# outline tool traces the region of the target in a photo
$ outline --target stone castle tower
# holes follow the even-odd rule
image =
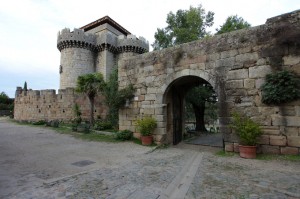
[[[91,73],[98,72],[102,73],[105,80],[106,80],[112,70],[117,64],[118,60],[132,55],[144,53],[149,51],[149,43],[142,37],[137,38],[124,28],[108,16],[105,16],[78,29],[74,29],[72,32],[66,28],[58,33],[57,42],[57,47],[61,53],[60,65],[59,69],[60,77],[60,89],[72,88],[76,87],[76,83],[78,76]]]

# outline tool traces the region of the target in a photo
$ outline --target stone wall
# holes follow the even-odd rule
[[[14,111],[14,119],[20,121],[32,121],[47,120],[45,121],[58,120],[68,122],[75,117],[73,110],[75,103],[78,104],[82,113],[82,118],[89,121],[90,111],[90,104],[88,99],[85,95],[76,93],[73,88],[64,89],[60,89],[56,95],[56,90],[43,90],[39,91],[35,90],[24,91],[20,88],[18,88],[15,98]],[[95,102],[95,110],[94,114],[95,118],[105,118],[107,114],[107,109],[103,102],[103,97],[97,95]]]
[[[136,131],[135,123],[136,119],[146,116],[156,117],[158,124],[154,136],[157,143],[169,142],[166,137],[170,137],[168,127],[172,119],[168,118],[168,102],[167,95],[174,82],[184,77],[197,77],[210,83],[214,88],[218,96],[219,116],[221,132],[223,133],[226,151],[238,150],[238,139],[228,126],[233,111],[238,111],[250,117],[259,123],[263,129],[264,134],[260,139],[260,150],[264,153],[289,154],[298,154],[300,146],[300,100],[278,106],[267,106],[261,102],[261,86],[264,82],[265,75],[280,70],[288,70],[300,75],[300,10],[269,19],[264,25],[220,35],[162,50],[126,58],[119,61],[119,76],[120,88],[132,83],[137,88],[134,99],[128,108],[121,109],[119,113],[120,119],[119,128]]]

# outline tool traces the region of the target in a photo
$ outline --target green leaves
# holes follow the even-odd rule
[[[257,143],[257,139],[262,133],[262,131],[259,125],[248,117],[243,117],[239,114],[235,112],[235,113],[232,114],[233,118],[232,124],[229,126],[235,130],[240,139],[241,144],[251,146],[255,146]]]
[[[201,4],[197,7],[193,7],[191,6],[189,10],[178,10],[175,15],[172,11],[167,15],[167,19],[166,21],[168,25],[166,28],[160,29],[158,28],[154,36],[156,41],[152,44],[153,50],[158,50],[176,45],[193,41],[204,37],[209,34],[206,30],[207,27],[212,27],[214,18],[214,13],[210,11],[206,14],[204,9],[203,9]]]
[[[132,84],[124,88],[119,90],[118,79],[118,70],[116,69],[114,70],[113,70],[108,79],[103,91],[103,95],[105,96],[105,103],[108,107],[109,109],[108,118],[109,120],[113,125],[115,128],[118,124],[118,114],[119,110],[125,103],[127,99],[131,99],[132,98],[135,91],[135,90]]]
[[[300,78],[298,77],[294,74],[288,71],[284,70],[276,73],[270,74],[267,75],[265,84],[261,87],[262,91],[262,102],[266,104],[279,104],[289,102],[296,100],[300,98]]]
[[[193,88],[189,90],[186,96],[186,101],[190,103],[200,105],[206,102],[215,102],[216,100],[216,95],[211,85],[209,84],[205,84]]]
[[[100,73],[91,73],[93,74],[89,74],[83,75],[78,77],[76,91],[80,93],[85,93],[90,99],[90,97],[92,98],[99,92],[103,91],[105,84],[103,77],[104,76]]]
[[[137,125],[140,132],[143,136],[147,136],[152,134],[152,131],[156,128],[157,124],[156,120],[154,118],[150,117],[144,117],[146,118],[139,119],[136,121],[136,125]]]
[[[245,28],[252,26],[251,25],[241,17],[239,17],[236,15],[232,16],[229,16],[226,20],[224,24],[220,26],[220,29],[216,29],[217,33],[215,34],[220,34],[237,30]]]

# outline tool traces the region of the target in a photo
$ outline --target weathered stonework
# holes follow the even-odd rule
[[[82,113],[82,118],[88,121],[90,114],[90,104],[88,99],[85,95],[76,93],[73,88],[63,89],[59,90],[57,94],[55,90],[40,90],[42,91],[32,90],[24,91],[19,87],[17,91],[17,95],[15,101],[14,119],[20,121],[32,121],[47,120],[45,121],[57,120],[70,122],[75,116],[73,110],[74,105],[78,104]],[[107,112],[108,111],[106,107],[103,103],[103,97],[97,96],[95,101],[95,105],[94,112],[96,118],[106,118]]]
[[[149,43],[142,37],[137,38],[110,18],[107,16],[78,29],[74,29],[71,33],[70,29],[64,29],[58,33],[57,42],[57,47],[61,53],[60,72],[60,89],[71,88],[76,87],[76,83],[78,76],[91,73],[98,72],[102,73],[106,80],[112,70],[116,65],[117,61],[121,58],[121,59],[129,53],[131,57],[132,55],[144,53],[149,51]]]
[[[261,87],[267,74],[284,69],[292,71],[299,75],[300,51],[300,10],[266,20],[266,24],[259,26],[223,34],[174,47],[119,60],[119,79],[121,88],[132,82],[137,89],[135,96],[129,107],[123,109],[119,111],[120,121],[119,125],[120,129],[129,129],[136,132],[135,119],[147,116],[155,117],[159,125],[154,135],[158,143],[163,142],[172,143],[174,120],[172,113],[174,109],[172,98],[176,88],[178,93],[184,92],[189,85],[188,79],[196,78],[200,81],[204,80],[212,85],[218,96],[220,129],[224,136],[225,149],[229,151],[238,151],[238,139],[230,129],[226,128],[231,119],[230,113],[237,111],[243,113],[259,123],[263,129],[264,133],[259,142],[261,144],[260,151],[264,153],[286,154],[290,152],[294,154],[300,147],[299,123],[300,124],[299,110],[300,100],[280,106],[268,106],[261,102]],[[165,134],[165,140],[159,139]]]
[[[158,51],[142,54],[148,50],[148,43],[142,38],[137,38],[112,20],[106,17],[100,19],[72,32],[66,28],[59,33],[57,46],[61,53],[61,89],[57,95],[54,91],[40,91],[17,92],[15,104],[15,118],[19,120],[62,119],[72,119],[71,109],[75,102],[80,103],[86,117],[88,113],[88,103],[85,98],[66,88],[75,86],[77,77],[83,74],[94,72],[101,72],[106,78],[110,73],[111,69],[118,63],[118,75],[120,89],[132,83],[136,89],[135,96],[128,107],[119,110],[119,130],[130,129],[138,137],[135,123],[138,118],[149,116],[156,118],[158,125],[154,133],[155,142],[160,143],[174,143],[174,135],[183,131],[184,122],[179,122],[175,114],[183,114],[184,98],[185,93],[190,87],[206,82],[210,83],[216,92],[218,99],[220,130],[223,135],[226,151],[239,152],[237,135],[228,126],[233,111],[238,111],[250,117],[261,125],[264,133],[259,140],[259,151],[263,153],[286,154],[299,154],[300,144],[300,100],[278,106],[267,106],[261,102],[261,87],[264,83],[265,75],[280,70],[288,70],[300,75],[300,10],[269,19],[264,25],[232,32],[207,38]],[[97,101],[96,111],[99,116],[104,117],[106,110],[103,106],[101,96]]]
[[[109,76],[114,67],[116,67],[117,61],[124,58],[149,51],[149,43],[142,37],[138,38],[114,21],[110,17],[106,16],[78,29],[71,30],[66,28],[58,33],[57,42],[57,47],[61,54],[59,71],[60,75],[60,89],[56,95],[55,90],[29,91],[23,91],[18,87],[15,98],[15,105],[14,118],[17,120],[26,120],[30,121],[45,120],[52,120],[56,119],[66,121],[68,121],[74,118],[73,108],[75,103],[79,104],[84,119],[88,119],[89,115],[89,101],[85,96],[74,92],[76,85],[78,76],[91,73],[98,72],[102,73],[105,80]],[[103,97],[97,96],[95,100],[95,116],[106,118],[107,110],[103,103]]]

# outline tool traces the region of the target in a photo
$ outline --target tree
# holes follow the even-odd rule
[[[104,83],[103,75],[99,73],[92,73],[94,74],[89,74],[83,75],[78,77],[77,82],[76,90],[77,92],[86,94],[90,102],[90,124],[93,125],[94,123],[94,100],[97,93],[103,91],[105,86],[105,81]]]
[[[204,37],[210,33],[206,31],[206,27],[212,27],[214,18],[214,13],[210,11],[206,14],[204,9],[203,9],[201,3],[198,7],[194,7],[190,6],[189,10],[178,10],[175,15],[172,11],[167,15],[167,19],[166,21],[168,25],[167,27],[162,29],[158,28],[154,36],[155,40],[152,46],[154,50],[158,50],[176,45],[193,41]]]
[[[207,131],[205,127],[205,119],[204,121],[206,103],[213,103],[213,105],[216,101],[216,95],[211,85],[207,83],[193,88],[188,91],[185,99],[187,103],[187,107],[190,103],[191,104],[195,115],[196,121],[196,126],[195,130],[198,131]]]
[[[29,90],[27,88],[27,82],[25,81],[23,90],[25,91]]]
[[[9,110],[13,111],[14,105],[14,99],[9,98],[9,97],[5,92],[1,92],[0,95],[0,110]]]
[[[4,92],[1,92],[0,95],[0,103],[3,104],[8,104],[9,103],[9,99],[10,99],[8,95]]]
[[[250,27],[251,25],[241,17],[239,17],[236,15],[232,16],[229,16],[226,20],[224,24],[220,26],[220,29],[216,29],[217,33],[215,34],[220,34],[237,30]]]
[[[134,89],[132,84],[124,88],[119,90],[118,77],[118,70],[116,69],[111,73],[103,91],[103,95],[105,96],[105,103],[108,107],[109,109],[108,118],[114,127],[117,127],[118,123],[118,119],[119,109],[125,104],[126,100],[131,98],[133,97]]]

